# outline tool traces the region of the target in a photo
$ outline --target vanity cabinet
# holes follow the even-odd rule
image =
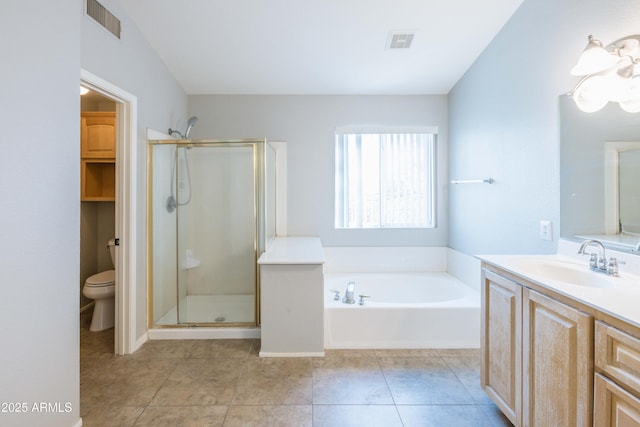
[[[510,421],[515,425],[521,425],[521,405],[522,335],[521,331],[522,299],[522,287],[515,282],[486,269],[483,272],[482,306],[481,355],[481,385],[487,393]]]
[[[597,372],[595,376],[594,425],[606,427],[611,426],[640,426],[640,340],[620,330],[601,321],[597,321],[595,328],[595,364]]]
[[[482,350],[481,383],[486,392],[515,426],[592,426],[593,379],[593,317],[532,289],[527,281],[483,267],[482,316]]]
[[[593,376],[593,333],[592,328],[593,320],[591,316],[526,287],[523,291],[523,385],[522,412],[523,426],[592,426]]]
[[[115,201],[115,172],[116,150],[116,117],[115,112],[81,112],[81,201]]]

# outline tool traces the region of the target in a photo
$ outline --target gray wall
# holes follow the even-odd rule
[[[0,71],[0,125],[2,129],[0,165],[0,184],[2,244],[0,250],[2,281],[0,288],[0,316],[2,348],[0,355],[0,402],[26,402],[27,413],[0,413],[0,426],[73,426],[79,419],[79,340],[78,294],[80,210],[79,193],[79,124],[80,17],[77,0],[38,1],[36,16],[33,4],[19,0],[3,2],[0,18],[0,50],[4,59]],[[63,413],[43,414],[31,411],[34,402],[61,402]],[[64,412],[67,401],[71,410]]]
[[[80,115],[79,88],[81,67],[138,96],[139,217],[137,227],[145,232],[145,128],[150,127],[164,129],[186,116],[186,95],[126,17],[117,0],[101,2],[123,21],[123,39],[118,41],[84,15],[84,0],[38,1],[37,5],[19,0],[7,0],[0,16],[0,49],[7,60],[0,69],[0,119],[3,153],[0,157],[0,197],[4,204],[0,216],[3,244],[0,250],[3,283],[0,287],[0,322],[3,326],[0,360],[0,402],[28,402],[28,413],[0,415],[0,425],[23,426],[43,425],[68,427],[79,424],[79,321],[78,304],[80,209],[79,119]],[[135,286],[138,294],[137,335],[145,334],[146,286],[143,268]],[[34,402],[60,403],[61,413],[40,413],[31,411]],[[137,256],[138,265],[145,265],[144,232]],[[65,413],[67,401],[71,410]]]
[[[569,72],[585,45],[588,35],[592,34],[607,44],[626,35],[638,33],[640,17],[636,0],[618,0],[604,4],[597,0],[526,0],[470,69],[449,94],[449,162],[450,176],[476,178],[492,177],[497,181],[492,185],[450,187],[449,197],[450,247],[466,253],[551,253],[556,250],[560,217],[559,128],[558,95],[570,91],[577,81]],[[553,220],[554,242],[539,240],[539,223],[543,219]]]
[[[324,245],[331,246],[447,246],[447,203],[446,199],[447,179],[447,100],[445,95],[417,96],[290,96],[198,95],[189,97],[189,114],[199,116],[199,122],[190,135],[194,138],[226,138],[265,137],[271,141],[287,141],[288,168],[288,234],[320,236]],[[344,125],[438,126],[438,227],[433,229],[334,230],[334,135],[336,127]]]
[[[83,14],[81,22],[81,67],[107,81],[136,96],[138,103],[138,111],[137,192],[138,196],[136,225],[138,234],[136,261],[138,266],[146,266],[146,237],[147,233],[146,208],[146,128],[165,131],[170,127],[183,129],[185,121],[187,99],[185,93],[153,50],[142,36],[133,22],[129,19],[119,1],[115,0],[101,0],[102,4],[122,21],[122,37],[119,41],[93,20]],[[138,268],[138,276],[136,282],[131,284],[136,289],[136,338],[142,337],[146,332],[146,309],[147,303],[146,268]],[[82,5],[83,0],[76,0]]]

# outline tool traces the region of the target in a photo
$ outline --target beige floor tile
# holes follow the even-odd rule
[[[243,426],[323,427],[378,426],[421,426],[440,425],[448,427],[484,426],[513,427],[479,386],[480,350],[428,349],[327,350],[324,358],[259,358],[260,340],[175,340],[149,341],[133,355],[117,356],[113,354],[113,329],[96,333],[88,331],[90,316],[81,316],[80,347],[81,415],[85,426]]]
[[[233,398],[232,405],[310,405],[312,402],[312,378],[308,377],[293,377],[277,378],[261,376],[248,376],[240,379],[237,384],[235,397]]]
[[[184,341],[188,357],[195,358],[247,358],[251,352],[255,340],[245,339],[217,339],[215,340],[192,340]]]
[[[375,353],[377,357],[439,357],[440,355],[437,349],[376,349]]]
[[[363,358],[376,358],[375,349],[331,349],[329,350],[325,350],[325,355],[324,359],[341,358],[347,357],[352,358],[360,357]]]
[[[231,406],[223,427],[312,427],[312,405],[288,405],[286,406]]]
[[[396,409],[395,405],[314,405],[313,414],[313,427],[320,427],[402,427],[402,422]]]
[[[380,365],[377,358],[365,357],[339,356],[335,355],[331,357],[313,359],[314,376],[325,374],[332,374],[363,373],[381,372]]]
[[[234,394],[234,381],[220,381],[216,379],[206,378],[180,378],[180,379],[168,379],[157,392],[150,403],[150,406],[183,406],[194,405],[198,406],[227,405],[231,402]]]
[[[447,357],[442,359],[444,360],[474,399],[475,403],[480,404],[492,404],[493,402],[480,386],[480,360],[476,358],[461,357],[449,358]]]
[[[125,406],[109,406],[101,405],[97,406],[81,405],[80,413],[83,422],[83,426],[92,427],[114,427],[112,426],[126,427],[133,426],[135,422],[143,411],[145,407]]]
[[[481,354],[479,349],[438,349],[438,352],[441,357],[473,357],[480,358]]]
[[[507,418],[498,408],[494,403],[489,405],[482,405],[483,410],[488,418],[492,423],[493,427],[513,427],[513,425]]]
[[[149,340],[140,349],[128,357],[142,359],[181,359],[190,357],[190,354],[188,350],[187,342],[182,340]]]
[[[467,390],[443,360],[439,358],[380,358],[382,369],[395,403],[399,405],[455,404],[474,404],[475,402]]]
[[[279,377],[312,377],[313,373],[313,360],[310,358],[258,358],[250,357],[247,363],[247,369],[245,373],[246,376]]]
[[[177,426],[184,427],[222,427],[228,408],[225,406],[198,406],[176,407],[155,407],[151,406],[146,408],[135,424],[136,427],[173,427]]]
[[[481,407],[474,405],[439,405],[407,406],[399,405],[398,410],[404,426],[407,427],[440,427],[444,426],[451,427],[492,427],[492,424]]]
[[[165,378],[151,377],[146,378],[127,378],[121,379],[116,382],[109,382],[98,379],[86,382],[81,387],[81,394],[80,399],[81,405],[100,405],[123,406],[144,406],[148,405],[166,380]]]
[[[207,359],[187,359],[178,361],[174,369],[169,378],[173,380],[192,379],[213,379],[222,382],[234,382],[242,376],[247,371],[247,360],[236,358],[211,358]]]
[[[356,404],[363,404],[368,405],[379,404],[394,404],[393,399],[386,381],[381,372],[370,374],[358,374],[352,373],[348,375],[325,375],[314,378],[313,389],[313,404],[319,404],[349,405]]]

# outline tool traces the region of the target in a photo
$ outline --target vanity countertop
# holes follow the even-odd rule
[[[628,323],[640,329],[640,257],[636,255],[607,250],[606,257],[613,256],[626,264],[619,265],[620,277],[610,277],[602,273],[590,271],[588,264],[588,257],[576,254],[578,246],[575,242],[561,241],[556,255],[480,255],[476,257],[487,264],[493,265],[514,275],[521,277],[539,286],[570,298],[601,312]],[[556,271],[561,274],[565,271],[577,277],[582,285],[569,283],[569,280],[556,280]],[[601,284],[598,286],[591,286],[590,283]],[[537,268],[536,266],[552,267],[550,268]],[[554,272],[554,265],[560,268]]]

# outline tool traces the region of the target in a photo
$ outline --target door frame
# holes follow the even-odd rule
[[[137,97],[109,82],[81,68],[80,73],[80,84],[116,102],[116,178],[115,217],[115,236],[120,240],[116,251],[115,308],[114,353],[120,355],[132,353],[137,348],[136,335],[136,286],[138,271],[136,259],[138,236],[136,221],[137,211]]]

